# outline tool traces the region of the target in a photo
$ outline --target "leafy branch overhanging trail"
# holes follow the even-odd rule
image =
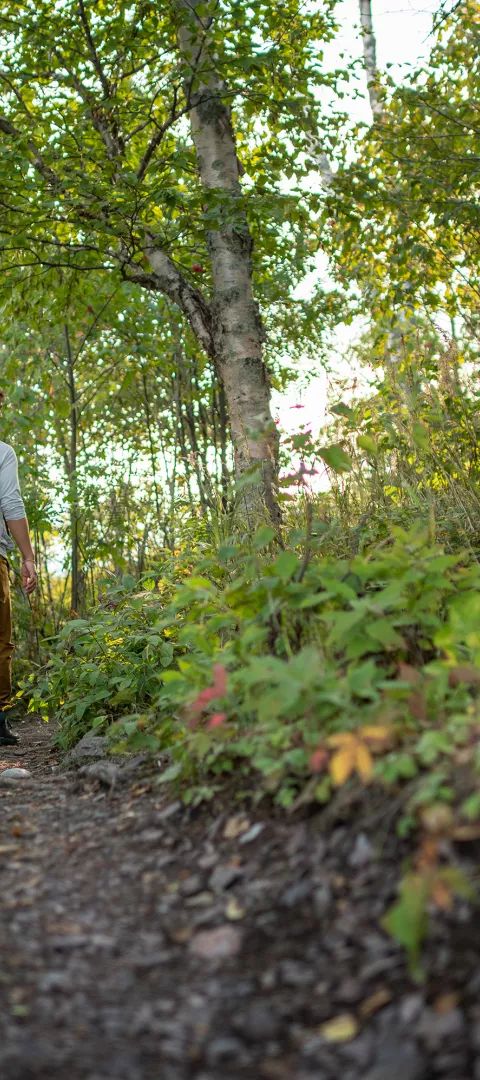
[[[284,110],[284,61],[298,73],[297,101],[291,107],[296,117],[300,107],[305,117],[296,139],[316,120],[308,67],[316,35],[331,34],[330,13],[307,16],[292,9],[298,32],[293,43],[285,42],[280,16],[258,3],[239,26],[234,12],[221,12],[216,4],[179,0],[160,13],[151,5],[139,5],[132,23],[123,3],[111,5],[108,13],[83,2],[55,10],[46,0],[33,11],[28,3],[4,6],[0,23],[4,32],[4,63],[0,128],[4,136],[2,168],[8,194],[2,207],[3,269],[14,277],[23,271],[32,276],[49,268],[118,275],[160,295],[181,312],[198,347],[212,359],[228,411],[243,506],[252,523],[266,513],[278,525],[279,513],[276,490],[278,462],[277,435],[270,408],[270,384],[264,357],[264,332],[252,284],[252,211],[242,190],[238,140],[242,141],[244,156],[256,160],[248,144],[256,123],[270,124],[275,139],[292,126],[290,114]],[[260,237],[269,263],[274,255],[269,237],[275,233],[278,250],[285,247],[272,179],[272,217]],[[229,32],[240,34],[246,61],[229,55]],[[272,38],[275,46],[268,52],[258,44],[257,15],[263,38]],[[250,87],[250,69],[256,73],[255,95]],[[186,138],[183,120],[190,125],[191,141]],[[209,284],[198,287],[202,273]],[[239,113],[233,121],[232,103]]]

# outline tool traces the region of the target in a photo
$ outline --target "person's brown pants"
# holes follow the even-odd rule
[[[0,555],[0,710],[10,703],[12,684],[11,670],[14,647],[12,640],[12,627],[9,570],[7,560]]]

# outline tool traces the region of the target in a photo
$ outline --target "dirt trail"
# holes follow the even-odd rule
[[[405,848],[394,835],[389,805],[350,806],[335,816],[317,813],[302,821],[225,803],[195,812],[167,799],[152,777],[138,774],[113,788],[62,769],[47,726],[32,721],[21,724],[22,750],[0,749],[0,771],[18,764],[32,771],[32,779],[0,786],[0,1075],[3,1080],[308,1080],[480,1079],[480,944],[476,913],[464,903],[436,922],[427,951],[427,980],[420,989],[409,980],[402,954],[379,929],[379,918],[392,898]],[[329,1032],[323,1025],[339,1015],[345,1019]]]

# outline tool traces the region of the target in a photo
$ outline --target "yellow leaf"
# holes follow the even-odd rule
[[[380,988],[367,998],[362,1001],[359,1008],[360,1014],[363,1019],[373,1015],[391,1001],[392,997],[392,992],[385,986]]]
[[[251,824],[250,820],[243,815],[235,815],[230,817],[225,824],[223,831],[223,836],[228,839],[235,839],[248,830]]]
[[[391,728],[386,725],[366,725],[360,729],[359,735],[361,735],[362,739],[382,742],[390,737],[391,733]]]
[[[338,1015],[320,1026],[319,1032],[327,1042],[334,1043],[342,1043],[352,1040],[357,1035],[359,1028],[358,1022],[352,1014],[346,1013]]]
[[[358,773],[364,782],[368,782],[371,778],[373,769],[373,760],[369,750],[365,744],[358,742],[355,754],[355,765]]]
[[[356,748],[354,744],[348,746],[334,754],[329,765],[329,771],[335,786],[341,786],[350,776],[355,766],[356,754]]]
[[[355,736],[349,732],[344,733],[340,733],[332,735],[327,739],[327,745],[334,747],[339,747],[348,746],[355,741]]]
[[[436,802],[423,807],[420,814],[422,824],[429,833],[440,834],[449,831],[454,823],[454,814],[452,808],[446,804]]]
[[[240,920],[244,918],[245,914],[245,909],[240,905],[235,897],[233,897],[228,901],[225,912],[226,915],[229,920],[234,921]]]

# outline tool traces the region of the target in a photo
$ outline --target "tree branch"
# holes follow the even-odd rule
[[[155,151],[159,145],[166,131],[185,110],[183,110],[177,115],[176,111],[178,96],[178,87],[174,85],[173,92],[173,99],[169,115],[166,121],[160,125],[150,141],[146,149],[137,172],[137,178],[140,182],[144,177],[151,159]]]
[[[58,49],[53,48],[53,52],[59,63],[63,67],[77,92],[88,107],[94,127],[102,139],[108,155],[111,160],[115,160],[122,156],[124,148],[124,143],[117,126],[110,116],[106,115],[102,105],[92,97],[90,92],[76,74],[67,66],[63,57]]]
[[[92,36],[83,0],[79,0],[78,4],[80,17],[83,27],[93,65],[96,72],[103,90],[105,99],[109,100],[111,96],[111,88],[100,61]]]
[[[27,147],[32,157],[32,162],[35,168],[47,181],[51,186],[60,187],[60,180],[52,169],[45,162],[33,139],[18,129],[5,117],[0,115],[0,130],[5,134],[15,138],[24,139]]]
[[[212,324],[212,314],[209,306],[199,290],[190,285],[177,268],[171,258],[160,248],[156,246],[154,237],[148,237],[144,249],[152,270],[147,271],[126,257],[122,265],[122,274],[125,280],[133,281],[152,291],[160,291],[176,304],[184,314],[200,344],[211,358],[215,358]]]

